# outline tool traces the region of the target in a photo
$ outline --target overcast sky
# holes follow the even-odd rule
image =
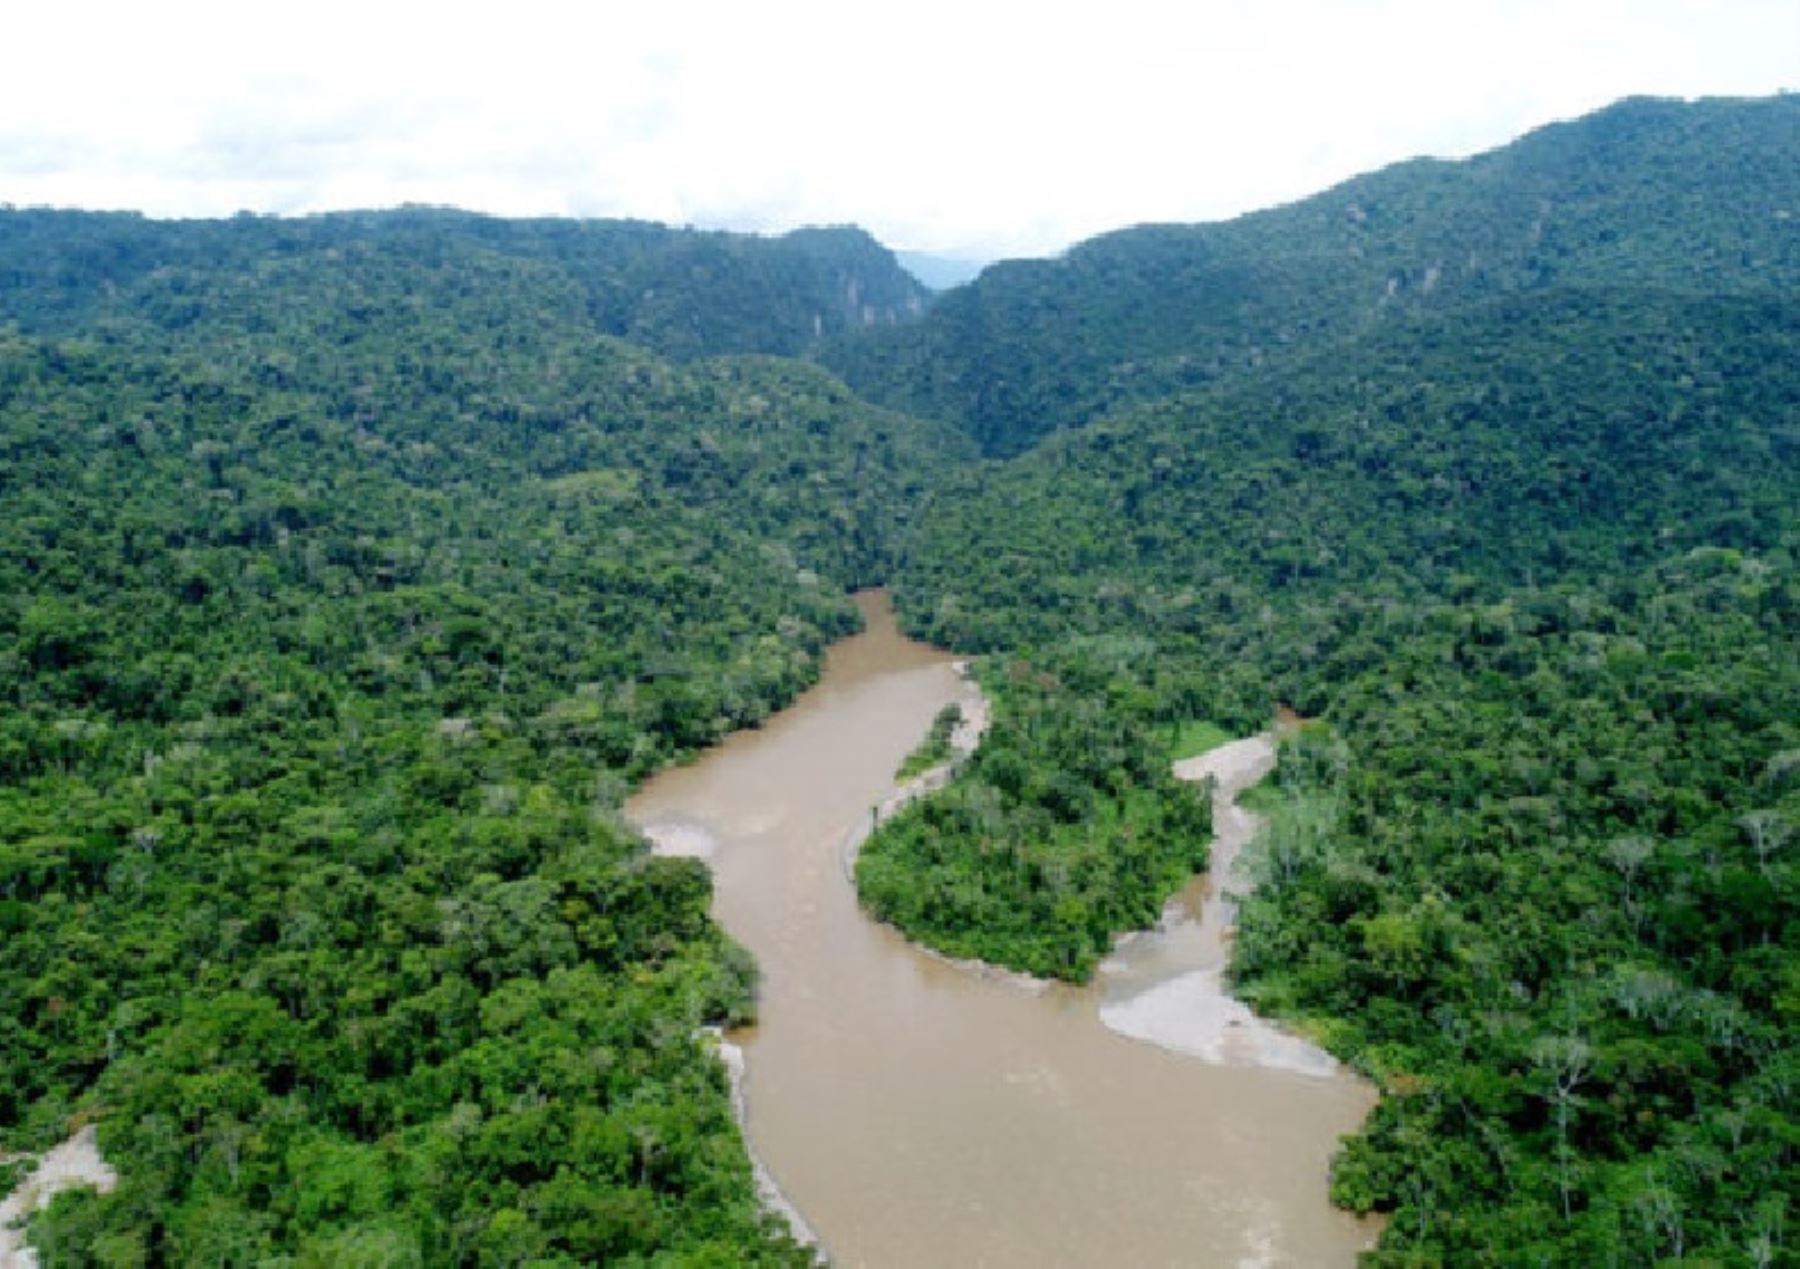
[[[1098,231],[1147,220],[1210,220],[1302,196],[1360,171],[1419,153],[1459,157],[1632,93],[1757,95],[1800,87],[1800,0],[1297,0],[1006,4],[643,0],[463,5],[324,0],[295,4],[35,1],[11,6],[0,56],[0,203],[140,209],[156,215],[223,215],[242,209],[286,213],[428,201],[502,213],[645,217],[674,223],[773,231],[804,223],[859,222],[892,246],[985,257],[1048,253]]]

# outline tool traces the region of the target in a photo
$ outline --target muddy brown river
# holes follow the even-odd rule
[[[1374,1100],[1350,1075],[1215,1064],[1118,1034],[1100,1021],[1104,995],[1118,1009],[1117,988],[1032,987],[949,964],[921,951],[859,909],[841,857],[844,843],[894,787],[894,772],[942,706],[969,693],[947,654],[901,637],[883,595],[858,596],[869,628],[831,649],[820,684],[759,730],[738,734],[691,765],[663,772],[631,799],[626,812],[663,847],[707,855],[716,876],[715,915],[762,967],[758,1025],[732,1037],[745,1048],[747,1133],[752,1147],[838,1266],[1348,1266],[1377,1231],[1327,1203],[1327,1164],[1340,1135],[1355,1129]],[[1148,994],[1180,974],[1178,934],[1137,939],[1112,977]]]

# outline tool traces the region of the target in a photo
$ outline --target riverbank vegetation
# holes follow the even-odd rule
[[[1151,716],[1153,699],[1131,674],[1130,644],[1116,643],[1039,662],[1017,659],[983,683],[994,700],[994,716],[980,746],[949,789],[914,802],[878,826],[858,854],[857,891],[869,910],[915,939],[955,957],[975,957],[1031,974],[1085,981],[1118,934],[1155,923],[1166,898],[1205,864],[1211,812],[1201,795],[1172,777]]]
[[[776,710],[815,678],[822,649],[856,622],[844,585],[882,564],[885,539],[957,437],[863,407],[817,370],[747,358],[678,368],[627,345],[551,332],[515,343],[454,306],[386,324],[346,325],[325,295],[286,289],[297,326],[196,357],[144,347],[0,337],[0,697],[0,1142],[27,1150],[59,1140],[74,1115],[96,1115],[118,1189],[62,1198],[32,1229],[50,1264],[597,1263],[677,1255],[696,1263],[808,1263],[759,1207],[719,1066],[695,1029],[749,1015],[754,969],[707,919],[711,883],[697,863],[649,858],[615,813],[629,781]],[[284,342],[301,337],[314,371],[283,373]],[[353,337],[322,353],[313,320]]]
[[[951,737],[964,716],[960,704],[953,703],[944,707],[934,718],[927,736],[905,759],[896,773],[896,781],[905,782],[950,760],[954,754]]]
[[[752,1010],[754,969],[710,922],[704,869],[650,856],[615,814],[632,780],[769,715],[815,678],[821,649],[856,622],[845,588],[888,580],[909,630],[984,659],[994,726],[955,784],[880,826],[857,873],[871,910],[945,951],[1078,980],[1205,858],[1206,806],[1167,767],[1219,728],[1258,731],[1279,703],[1320,721],[1287,750],[1233,972],[1259,1008],[1299,1019],[1380,1084],[1383,1102],[1335,1168],[1338,1201],[1391,1214],[1373,1263],[1781,1264],[1793,1258],[1800,819],[1800,522],[1799,97],[1755,102],[1628,102],[1464,164],[1410,163],[1229,226],[1131,229],[1035,264],[997,266],[909,323],[922,295],[867,236],[840,230],[766,240],[634,226],[510,222],[429,211],[221,223],[0,210],[0,1149],[38,1150],[90,1117],[122,1179],[111,1195],[65,1195],[32,1229],[53,1264],[806,1263],[757,1203],[718,1065],[694,1031]],[[819,357],[902,414],[868,404],[798,352]]]
[[[1234,972],[1239,990],[1264,1010],[1308,1018],[1338,1052],[1374,1075],[1387,1096],[1336,1166],[1333,1196],[1353,1209],[1394,1211],[1388,1242],[1463,1262],[1508,1245],[1525,1261],[1653,1264],[1698,1248],[1731,1263],[1772,1255],[1783,1239],[1794,1159],[1793,1040],[1800,1017],[1794,945],[1800,874],[1788,845],[1800,812],[1800,661],[1792,647],[1800,599],[1793,569],[1726,552],[1700,552],[1620,587],[1539,594],[1530,608],[1477,615],[1451,606],[1430,611],[1379,673],[1340,665],[1331,730],[1290,745],[1275,777],[1284,796],[1252,855],[1256,892],[1242,906]]]
[[[962,649],[1013,657],[1070,640],[1128,637],[1150,644],[1164,682],[1192,692],[1202,715],[1239,731],[1262,728],[1279,703],[1321,720],[1334,740],[1290,748],[1280,778],[1288,789],[1257,862],[1260,890],[1244,907],[1234,978],[1259,1009],[1296,1018],[1376,1081],[1384,1099],[1334,1172],[1339,1202],[1391,1214],[1375,1263],[1778,1263],[1791,1254],[1797,1137],[1793,1077],[1800,901],[1792,772],[1800,731],[1800,446],[1800,322],[1790,294],[1720,260],[1704,280],[1644,286],[1624,267],[1604,286],[1426,304],[1326,348],[1284,350],[1279,373],[1241,374],[1137,402],[1040,443],[1013,461],[956,476],[905,559],[894,590],[909,628]],[[1051,380],[1017,380],[1014,391],[1061,393]],[[1769,238],[1741,261],[1790,249]],[[1046,317],[1048,343],[1075,335]]]

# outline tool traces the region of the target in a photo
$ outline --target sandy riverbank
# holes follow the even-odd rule
[[[949,736],[950,758],[903,783],[873,809],[869,819],[859,824],[847,837],[840,852],[846,877],[854,888],[856,857],[875,827],[914,801],[946,786],[963,763],[975,752],[990,723],[991,705],[971,676],[968,661],[957,661],[952,666],[965,687],[957,702],[962,714]],[[990,970],[1002,976],[1021,977],[977,961],[957,961],[945,959],[981,972]]]
[[[100,1155],[95,1128],[89,1124],[39,1158],[36,1169],[24,1178],[11,1194],[0,1200],[0,1269],[37,1269],[39,1262],[35,1251],[25,1246],[25,1230],[13,1226],[48,1206],[57,1194],[74,1187],[89,1186],[105,1194],[117,1184],[117,1174]]]
[[[1262,820],[1237,804],[1237,797],[1272,771],[1276,762],[1276,742],[1266,734],[1234,741],[1173,765],[1176,778],[1196,782],[1213,780],[1213,835],[1209,872],[1197,913],[1182,907],[1167,913],[1161,927],[1123,946],[1101,967],[1102,977],[1129,989],[1101,1002],[1101,1022],[1121,1035],[1216,1064],[1255,1066],[1319,1078],[1336,1076],[1340,1064],[1322,1049],[1260,1017],[1228,992],[1224,977],[1230,958],[1237,860],[1262,826]]]

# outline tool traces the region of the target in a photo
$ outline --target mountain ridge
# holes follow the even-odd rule
[[[760,1210],[720,1070],[695,1030],[751,1016],[755,968],[710,920],[710,876],[695,863],[652,859],[616,815],[630,782],[780,708],[855,621],[846,588],[887,581],[907,627],[974,654],[997,714],[978,783],[906,808],[870,839],[883,910],[914,937],[1077,978],[1196,861],[1205,808],[1159,776],[1176,737],[1261,729],[1278,705],[1307,718],[1283,749],[1234,956],[1235,991],[1364,1072],[1383,1099],[1333,1167],[1333,1198],[1389,1217],[1371,1263],[1774,1264],[1792,1255],[1800,870],[1788,845],[1800,816],[1800,266],[1795,253],[1798,97],[1741,103],[1629,101],[1470,161],[1413,161],[1221,226],[1143,226],[1090,240],[1054,262],[1004,262],[934,300],[861,230],[825,227],[767,240],[625,222],[511,222],[440,209],[174,225],[91,213],[0,212],[0,881],[0,1133],[7,1149],[42,1147],[91,1114],[121,1183],[111,1195],[66,1195],[30,1232],[70,1263],[809,1263]]]
[[[244,215],[225,219],[153,220],[133,213],[0,209],[0,315],[30,333],[55,334],[123,325],[168,326],[152,308],[171,288],[209,289],[228,277],[237,290],[254,293],[269,262],[337,264],[350,254],[365,267],[460,267],[473,272],[548,270],[557,284],[574,288],[594,332],[623,337],[678,360],[734,352],[800,355],[837,330],[915,316],[930,296],[871,235],[852,226],[809,227],[774,237],[672,227],[640,220],[507,219],[447,208],[409,207],[391,210],[332,212],[293,218]]]
[[[1115,404],[1243,373],[1293,349],[1338,340],[1404,310],[1453,306],[1499,292],[1587,282],[1718,291],[1766,291],[1800,284],[1800,218],[1800,167],[1800,94],[1739,103],[1713,100],[1689,106],[1659,99],[1629,99],[1579,120],[1549,125],[1499,149],[1464,160],[1409,159],[1290,204],[1210,224],[1137,226],[1090,238],[1052,261],[1000,261],[971,284],[940,295],[922,320],[894,330],[834,339],[820,353],[859,393],[899,408],[956,422],[996,455],[1016,454],[1049,431],[1097,417]],[[1635,184],[1619,186],[1614,169],[1635,173]]]

